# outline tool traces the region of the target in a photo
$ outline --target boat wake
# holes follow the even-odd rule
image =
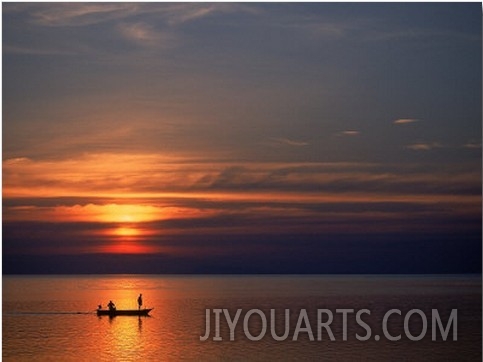
[[[40,312],[30,311],[26,312],[20,311],[14,311],[10,312],[4,312],[3,315],[91,315],[97,313],[94,311],[80,311],[74,312],[76,311],[51,311],[47,312],[39,311]]]

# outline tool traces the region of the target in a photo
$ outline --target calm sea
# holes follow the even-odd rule
[[[360,360],[414,360],[481,361],[482,322],[481,315],[481,276],[174,276],[105,275],[101,276],[3,276],[3,359],[7,361],[38,360],[67,361],[167,361],[190,360],[214,361],[275,360]],[[207,341],[200,341],[200,336],[205,334],[205,310],[218,308],[227,309],[233,318],[238,308],[242,310],[232,342],[226,321],[221,314],[220,335],[223,341],[214,341],[214,317],[211,313],[211,334]],[[136,300],[139,293],[143,294],[145,307],[154,307],[150,317],[97,317],[94,311],[100,303],[105,306],[112,299],[119,309],[137,308]],[[257,308],[267,316],[267,334],[259,341],[249,341],[243,327],[243,319],[248,310]],[[412,341],[404,333],[404,317],[411,309],[418,309],[427,315],[427,333],[420,341]],[[439,331],[435,342],[431,337],[431,309],[437,309],[445,326],[452,309],[457,309],[457,341],[453,340],[452,329],[444,342]],[[334,318],[331,327],[336,340],[332,342],[327,333],[322,333],[322,340],[317,340],[317,309],[326,309],[333,312]],[[270,309],[275,309],[275,325],[278,335],[284,334],[284,309],[290,309],[289,337],[282,342],[275,341],[270,334]],[[401,340],[390,341],[382,336],[378,341],[373,336],[382,335],[382,321],[387,310],[399,309],[403,315],[392,314],[387,328],[393,336],[401,334]],[[355,320],[355,312],[366,308],[371,312],[363,318],[372,331],[372,337],[366,341],[357,340],[356,333],[363,336],[367,333]],[[250,333],[257,336],[263,329],[261,316],[255,313],[247,322]],[[413,335],[419,335],[423,327],[421,315],[413,314],[409,320]],[[309,325],[303,323],[296,341],[292,340],[301,309],[307,310]],[[343,321],[336,309],[354,309],[354,314],[348,314],[347,340],[343,340]],[[308,329],[313,331],[315,340],[311,340]]]

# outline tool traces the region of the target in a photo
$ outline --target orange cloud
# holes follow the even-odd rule
[[[394,121],[393,120],[393,124],[397,124],[400,125],[414,123],[419,121],[420,120],[409,118],[404,118],[402,119],[398,119]]]
[[[43,207],[39,206],[21,206],[9,207],[4,216],[5,221],[44,221],[67,222],[86,222],[117,223],[130,224],[151,222],[169,219],[203,217],[201,216],[210,215],[210,211],[201,211],[194,208],[171,206],[159,206],[135,204],[88,204],[84,205]]]
[[[418,143],[407,145],[406,148],[416,151],[428,151],[437,148],[441,148],[443,147],[440,143],[436,142],[431,142],[433,143]]]
[[[196,233],[269,233],[329,231],[339,227],[343,231],[362,232],[364,228],[379,227],[381,222],[388,222],[387,228],[397,229],[408,216],[424,219],[432,215],[447,215],[449,209],[455,217],[479,212],[481,205],[481,175],[473,170],[428,169],[420,167],[406,169],[398,165],[385,165],[365,163],[287,163],[223,162],[148,154],[89,154],[74,159],[36,160],[21,158],[7,160],[3,162],[4,196],[3,218],[6,223],[29,222],[66,223],[85,223],[75,227],[83,235],[89,233],[110,239],[123,239],[138,240],[165,235]]]
[[[360,131],[356,130],[347,130],[340,132],[339,135],[344,136],[356,136],[360,134]]]
[[[442,170],[421,168],[416,172],[406,172],[400,167],[365,163],[297,163],[216,162],[208,160],[165,156],[153,154],[110,154],[89,154],[76,158],[61,160],[35,160],[20,158],[6,160],[3,164],[3,199],[76,197],[82,199],[77,207],[61,211],[77,221],[86,214],[107,221],[132,218],[136,221],[150,221],[186,211],[177,209],[179,203],[170,201],[183,199],[254,200],[272,199],[283,200],[337,200],[365,198],[374,200],[404,197],[408,200],[420,196],[434,197],[434,185],[438,188],[441,197],[448,195],[458,196],[455,184],[465,189],[480,184],[480,175],[474,172],[459,170],[441,175]],[[414,150],[426,150],[442,146],[437,143],[421,143],[407,146]]]

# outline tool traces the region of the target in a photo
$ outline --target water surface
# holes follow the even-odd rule
[[[469,360],[481,361],[481,276],[221,276],[104,275],[100,276],[3,276],[3,358],[7,361],[30,360],[94,360],[115,361],[202,360],[309,360]],[[277,331],[283,331],[283,311],[290,308],[290,328],[293,332],[301,309],[307,309],[314,334],[317,330],[316,310],[323,308],[333,311],[343,308],[358,310],[366,308],[372,312],[368,322],[375,333],[381,330],[380,326],[384,313],[393,308],[399,309],[404,313],[415,308],[423,310],[430,319],[432,309],[437,308],[443,317],[447,317],[452,309],[458,309],[458,341],[431,341],[431,329],[421,341],[411,341],[403,335],[400,341],[392,342],[387,339],[360,341],[355,338],[356,332],[364,334],[353,321],[349,323],[347,341],[342,340],[342,325],[339,319],[334,318],[333,330],[338,340],[332,342],[325,333],[321,341],[311,341],[307,333],[301,333],[296,341],[291,341],[293,334],[283,342],[274,341],[269,332],[260,342],[249,341],[244,333],[241,319],[235,331],[235,341],[229,341],[229,331],[226,323],[221,325],[222,342],[199,340],[205,332],[205,312],[207,308],[226,308],[234,315],[239,307],[245,312],[254,308],[264,311],[268,317],[272,308],[278,312]],[[106,305],[111,298],[119,309],[137,308],[137,295],[143,293],[145,307],[154,307],[151,317],[98,317],[94,314],[98,304]],[[392,332],[403,333],[402,319],[393,318]],[[255,333],[261,329],[253,317]],[[416,320],[414,328],[420,327]]]

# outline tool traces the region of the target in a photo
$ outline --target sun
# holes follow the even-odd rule
[[[119,224],[116,226],[105,230],[104,234],[111,237],[115,239],[124,240],[138,240],[143,239],[143,237],[149,236],[154,234],[154,231],[148,228],[141,226],[141,223],[130,223],[128,224]]]
[[[128,241],[138,240],[145,236],[152,234],[146,227],[149,222],[159,218],[159,208],[145,205],[121,204],[108,204],[100,207],[100,211],[97,216],[97,219],[102,222],[108,223],[112,226],[105,231],[105,234],[113,238],[120,240],[130,240]]]
[[[140,223],[132,223],[128,224],[119,224],[115,227],[104,230],[104,235],[107,236],[106,245],[100,248],[100,251],[112,254],[144,254],[157,252],[158,247],[149,244],[148,240],[146,239],[149,235],[153,235],[153,231],[140,226]]]
[[[155,206],[126,204],[109,204],[101,206],[99,211],[98,209],[98,220],[105,222],[134,223],[153,221],[160,218],[160,208]]]
[[[95,220],[99,223],[106,226],[98,231],[103,237],[106,243],[98,248],[98,252],[113,254],[144,254],[157,252],[159,247],[152,244],[152,236],[159,233],[159,229],[153,228],[152,223],[163,218],[165,211],[162,207],[149,205],[137,204],[112,204],[99,205],[89,204],[81,209],[90,214],[90,220]]]
[[[141,230],[134,227],[130,227],[122,226],[115,229],[113,229],[112,234],[113,236],[126,237],[133,237],[140,236],[143,234]]]

